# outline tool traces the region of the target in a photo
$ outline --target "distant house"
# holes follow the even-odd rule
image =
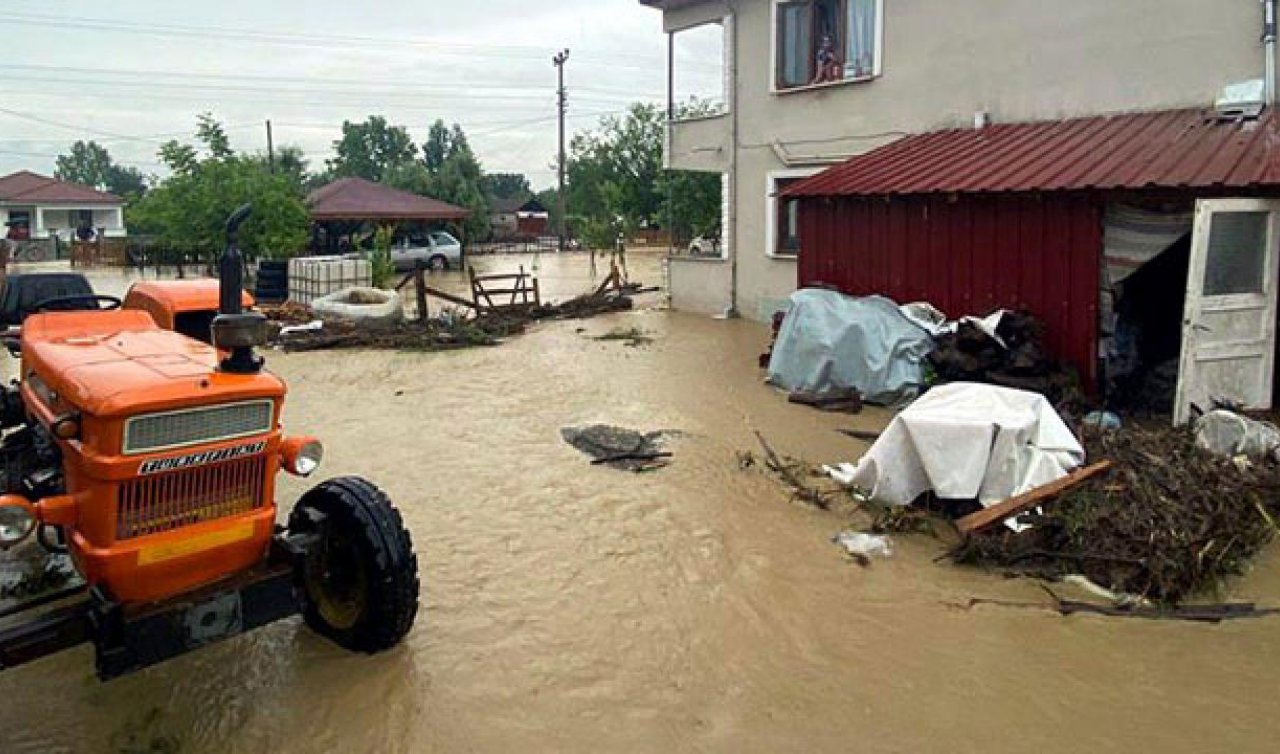
[[[123,216],[124,200],[117,196],[85,186],[44,176],[28,171],[20,171],[0,178],[0,237],[12,241],[22,241],[48,239],[55,235],[64,240],[69,240],[81,229],[91,229],[96,233],[100,231],[107,237],[121,237],[127,235]]]
[[[533,237],[547,235],[549,231],[549,211],[535,198],[514,197],[505,199],[496,199],[491,201],[491,227],[495,237],[529,236]]]

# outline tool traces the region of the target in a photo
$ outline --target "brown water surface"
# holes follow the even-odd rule
[[[92,678],[92,651],[82,648],[0,675],[0,751],[363,752],[702,752],[1271,752],[1280,733],[1275,690],[1280,661],[1280,621],[1267,619],[1212,626],[1059,616],[1037,610],[949,607],[975,596],[1041,601],[1036,585],[933,562],[944,546],[928,538],[901,539],[893,557],[863,569],[848,564],[830,540],[844,520],[793,504],[770,478],[737,468],[736,452],[753,448],[758,428],[781,450],[815,461],[851,460],[866,447],[834,429],[881,425],[884,411],[840,418],[791,405],[762,383],[754,362],[767,337],[761,325],[645,310],[582,322],[546,323],[498,348],[439,354],[372,352],[269,354],[269,365],[291,383],[285,427],[323,436],[328,448],[324,474],[361,474],[377,481],[400,507],[416,541],[423,578],[423,612],[403,647],[376,657],[348,655],[291,620],[104,685]],[[560,427],[593,422],[682,431],[671,467],[642,476],[596,467],[559,438]],[[1226,596],[1280,603],[1280,564],[1273,550]],[[641,327],[656,339],[641,349],[590,339],[615,327]],[[305,487],[288,479],[281,498],[286,510]]]

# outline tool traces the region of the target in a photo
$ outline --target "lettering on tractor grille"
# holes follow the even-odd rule
[[[128,455],[172,449],[220,441],[269,432],[272,428],[274,410],[273,401],[266,399],[142,415],[128,419],[125,426],[124,453]]]
[[[263,505],[263,488],[266,471],[266,459],[263,455],[212,465],[195,467],[175,472],[142,477],[123,483],[119,489],[117,513],[117,539],[125,539],[163,532],[198,523],[249,512]]]

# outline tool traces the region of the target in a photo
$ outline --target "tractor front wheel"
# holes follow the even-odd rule
[[[398,644],[413,626],[418,608],[419,584],[417,562],[410,535],[386,494],[371,483],[358,477],[343,477],[321,483],[301,497],[290,517],[289,532],[315,534],[300,567],[304,619],[312,629],[346,649],[374,654]]]

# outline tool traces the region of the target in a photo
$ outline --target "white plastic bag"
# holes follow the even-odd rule
[[[1229,458],[1244,456],[1255,460],[1275,454],[1280,450],[1280,430],[1273,424],[1256,421],[1227,410],[1210,411],[1200,418],[1195,424],[1195,439],[1198,446],[1215,454]]]
[[[836,540],[851,555],[858,557],[870,557],[874,555],[879,555],[887,558],[892,555],[892,540],[886,536],[872,534],[865,532],[845,532],[837,535]]]

